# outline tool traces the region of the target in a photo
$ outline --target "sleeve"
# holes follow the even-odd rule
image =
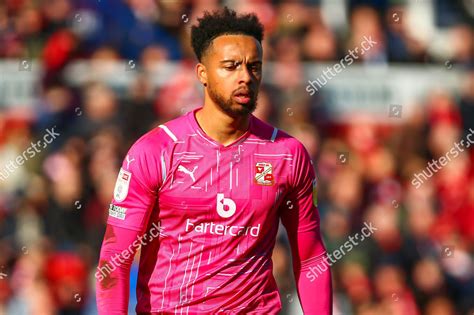
[[[142,231],[147,225],[148,220],[156,201],[158,189],[161,183],[161,175],[160,162],[157,153],[150,149],[156,150],[156,145],[146,139],[140,139],[131,147],[123,161],[122,165],[118,174],[114,189],[112,201],[109,208],[108,224],[138,231]]]
[[[319,263],[325,264],[326,250],[321,237],[320,228],[320,220],[316,203],[316,181],[314,169],[308,153],[301,143],[297,142],[294,158],[293,172],[289,179],[290,183],[290,191],[280,209],[282,223],[286,229],[291,248],[293,263],[293,269],[299,297],[304,314],[332,314],[332,288],[330,268],[326,265],[326,270],[315,275],[312,272]]]
[[[156,152],[156,147],[143,140],[139,140],[131,148],[124,159],[114,188],[113,199],[109,207],[109,215],[105,234],[101,249],[99,263],[96,274],[96,295],[99,314],[127,314],[129,294],[129,280],[131,264],[141,241],[141,236],[145,231],[151,213],[156,202],[157,192],[160,185],[160,171],[155,152],[149,149],[153,148]]]
[[[128,310],[129,294],[129,285],[130,271],[134,256],[138,248],[137,238],[139,233],[136,231],[118,227],[108,224],[101,249],[99,263],[97,270],[95,274],[96,280],[96,295],[98,315],[120,315],[127,314]]]

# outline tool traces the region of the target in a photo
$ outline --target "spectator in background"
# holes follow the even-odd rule
[[[71,128],[72,130],[72,134],[80,136],[87,140],[89,139],[102,128],[110,126],[120,126],[123,120],[124,114],[119,111],[116,96],[112,90],[107,86],[101,83],[94,82],[84,86],[82,95],[83,105],[83,113],[76,119],[74,124]]]

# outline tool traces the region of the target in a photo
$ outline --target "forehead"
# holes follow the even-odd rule
[[[260,59],[262,56],[262,48],[259,42],[252,36],[244,35],[223,35],[218,37],[213,40],[209,48],[209,53],[213,58],[222,59],[240,59],[245,58]]]

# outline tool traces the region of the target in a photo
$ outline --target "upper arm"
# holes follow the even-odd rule
[[[308,153],[302,144],[298,143],[294,159],[293,173],[290,177],[290,188],[285,201],[280,209],[281,220],[286,229],[292,250],[293,257],[300,261],[308,259],[326,252],[321,238],[320,229],[320,219],[315,200],[316,188],[316,181],[314,168]]]
[[[153,151],[158,149],[149,142],[144,140],[137,141],[129,150],[122,163],[115,185],[113,198],[109,207],[109,214],[107,223],[111,225],[138,231],[143,231],[147,224],[157,198],[157,193],[161,180],[161,175],[160,162],[158,158],[159,154]]]
[[[109,213],[106,230],[101,249],[98,269],[95,275],[97,279],[97,301],[99,314],[123,314],[128,307],[129,273],[133,258],[141,243],[140,238],[146,227],[155,204],[158,190],[161,184],[161,173],[159,159],[155,158],[162,152],[157,152],[158,148],[149,138],[142,138],[131,147],[123,161],[114,190],[113,198],[109,207]]]

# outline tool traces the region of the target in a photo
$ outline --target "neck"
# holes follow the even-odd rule
[[[197,111],[195,114],[196,119],[202,130],[211,138],[225,146],[232,143],[240,137],[247,131],[249,127],[250,115],[246,115],[241,117],[232,117],[210,104],[205,104],[203,108]]]

